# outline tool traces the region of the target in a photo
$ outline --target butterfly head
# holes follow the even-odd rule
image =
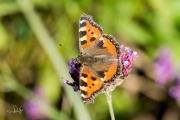
[[[81,56],[78,56],[78,57],[74,59],[74,65],[80,64],[81,62]]]

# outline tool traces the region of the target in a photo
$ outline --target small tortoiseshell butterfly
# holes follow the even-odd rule
[[[124,67],[121,61],[121,45],[117,42],[113,36],[106,34],[104,34],[102,29],[101,26],[94,22],[91,16],[84,14],[82,14],[80,18],[79,25],[79,48],[81,55],[76,58],[77,59],[71,60],[70,59],[70,64],[72,64],[71,68],[70,73],[75,82],[71,83],[66,83],[72,86],[74,86],[74,90],[76,91],[80,90],[81,97],[82,101],[86,104],[94,102],[94,98],[99,94],[105,91],[112,90],[124,80],[119,78],[123,78],[122,68]],[[128,68],[131,68],[130,64],[129,64]],[[128,73],[128,69],[124,72]],[[123,57],[126,59],[129,57]]]

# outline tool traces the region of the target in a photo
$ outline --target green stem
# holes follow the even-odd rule
[[[111,120],[115,120],[115,118],[112,104],[112,91],[108,90],[105,94],[106,95],[108,104],[111,117]]]

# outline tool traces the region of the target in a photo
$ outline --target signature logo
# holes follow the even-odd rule
[[[11,110],[6,110],[6,112],[11,113],[17,113],[21,114],[23,111],[23,106],[21,106],[18,108],[17,106],[13,105],[13,108],[15,109]]]

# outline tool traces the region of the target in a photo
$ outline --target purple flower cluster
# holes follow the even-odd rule
[[[69,72],[74,81],[75,82],[71,83],[67,80],[64,81],[64,85],[68,85],[72,86],[75,92],[77,92],[79,89],[79,80],[80,68],[81,64],[74,64],[74,59],[70,59],[68,63],[68,67],[69,65],[71,67]]]
[[[132,68],[132,64],[135,58],[138,57],[138,53],[137,52],[133,52],[129,47],[124,47],[122,44],[120,47],[120,54],[121,52],[120,58],[120,62],[121,62],[123,67],[122,70],[122,74],[124,74],[120,77],[123,79],[126,78],[129,74]],[[72,86],[75,92],[79,90],[80,90],[79,87],[79,80],[80,68],[81,64],[74,63],[74,59],[70,59],[68,63],[68,67],[69,66],[71,67],[69,72],[74,81],[73,83],[72,81],[72,83],[67,80],[64,81],[64,85],[67,85]]]
[[[123,66],[122,71],[123,75],[122,78],[126,78],[129,74],[132,68],[132,64],[135,58],[138,57],[138,53],[137,52],[133,52],[129,47],[124,47],[124,45],[121,45],[120,48],[121,56],[120,54],[120,59]]]
[[[175,65],[172,56],[173,54],[169,49],[165,48],[161,48],[158,55],[159,57],[155,64],[156,79],[156,83],[159,85],[164,86],[168,84],[170,82],[174,81],[176,84],[175,85],[170,87],[169,90],[169,96],[170,96],[175,99],[180,103],[180,75],[178,76],[177,77],[176,71],[179,71],[175,69]]]
[[[176,85],[171,87],[169,90],[169,95],[173,98],[175,98],[180,104],[180,75],[179,75],[176,82]]]
[[[44,119],[48,119],[44,113],[41,111],[46,108],[45,107],[42,102],[43,101],[45,100],[45,97],[43,93],[40,88],[35,88],[33,91],[33,92],[35,95],[34,97],[29,100],[26,101],[24,105],[25,110],[26,112],[27,118],[31,120]]]
[[[172,54],[170,50],[169,49],[161,48],[159,51],[159,55],[158,55],[159,57],[156,63],[155,64],[156,79],[156,83],[159,85],[163,86],[169,82],[170,81],[172,81],[175,75],[175,71],[172,58]]]

